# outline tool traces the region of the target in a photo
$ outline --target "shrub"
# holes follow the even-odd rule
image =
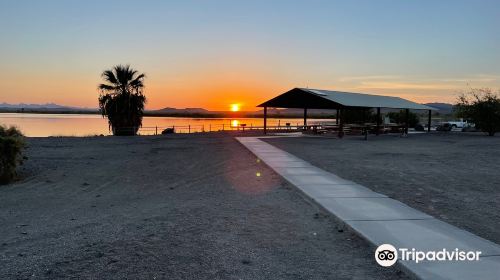
[[[489,136],[493,136],[496,132],[500,131],[500,90],[495,93],[490,89],[486,88],[481,89],[471,89],[468,91],[461,94],[456,105],[458,116],[469,120],[474,123],[476,128],[484,132],[488,133]]]
[[[11,182],[16,176],[16,167],[20,164],[22,164],[22,152],[25,146],[24,136],[19,130],[14,127],[8,128],[4,126],[0,126],[0,184],[5,184]]]

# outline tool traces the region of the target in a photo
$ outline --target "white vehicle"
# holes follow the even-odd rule
[[[472,127],[473,125],[474,124],[470,123],[466,120],[461,119],[458,121],[450,121],[446,122],[449,123],[452,128],[461,128]]]

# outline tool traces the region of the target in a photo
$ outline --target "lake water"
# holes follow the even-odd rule
[[[0,113],[0,125],[13,125],[17,127],[27,136],[35,137],[58,136],[72,136],[107,135],[111,134],[108,128],[107,119],[103,119],[100,115],[78,114],[30,114],[8,113]],[[232,130],[241,129],[243,124],[247,127],[259,127],[263,126],[263,118],[219,118],[215,119],[211,118],[192,118],[170,117],[144,117],[143,122],[143,128],[140,129],[139,133],[144,135],[155,134],[156,131],[160,132],[167,127],[174,127],[177,133],[199,132],[204,131]],[[285,126],[288,122],[293,126],[302,124],[303,120],[299,118],[272,118],[268,119],[268,126]],[[330,122],[335,121],[331,119],[310,119],[307,124]]]

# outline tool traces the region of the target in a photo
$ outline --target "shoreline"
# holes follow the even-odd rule
[[[230,112],[220,113],[209,113],[205,114],[199,113],[157,113],[149,111],[144,111],[144,117],[165,117],[188,118],[212,119],[243,118],[263,118],[263,113],[247,112],[234,113]],[[38,114],[43,115],[47,114],[64,115],[101,115],[100,111],[58,111],[60,110],[48,111],[27,110],[21,111],[17,109],[13,110],[0,110],[0,114]],[[303,114],[268,114],[268,118],[303,118]],[[315,119],[335,119],[335,114],[308,114],[308,118]]]

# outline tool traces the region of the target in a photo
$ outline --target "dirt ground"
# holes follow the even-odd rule
[[[377,192],[385,194],[410,206],[497,243],[500,243],[500,137],[489,137],[482,134],[444,133],[433,133],[431,134],[412,134],[406,138],[391,135],[371,136],[367,142],[358,136],[347,137],[342,140],[322,137],[283,138],[267,139],[265,141],[289,152],[323,169],[366,186]]]
[[[140,279],[397,279],[407,277],[395,268],[388,269],[377,266],[373,257],[373,250],[367,243],[341,228],[334,220],[302,197],[299,192],[263,164],[232,137],[222,134],[207,135],[177,135],[162,137],[30,138],[27,153],[28,159],[21,174],[23,179],[17,183],[0,187],[0,279],[121,279],[125,278]],[[296,141],[322,142],[314,138]]]

